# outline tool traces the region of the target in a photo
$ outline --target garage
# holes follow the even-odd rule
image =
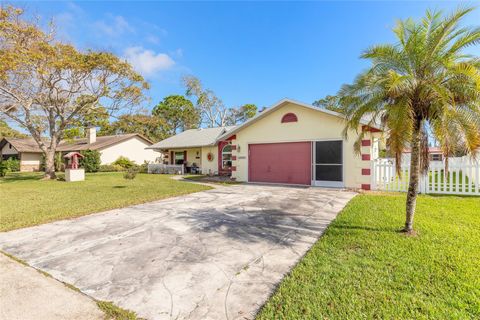
[[[311,142],[289,142],[287,143],[273,143],[249,144],[249,182],[277,183],[305,185],[311,185],[311,169],[312,165],[311,148]]]

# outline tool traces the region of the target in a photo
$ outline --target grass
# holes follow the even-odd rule
[[[428,196],[419,196],[415,224],[418,236],[410,237],[397,232],[404,223],[405,196],[396,194],[366,194],[355,197],[331,225],[323,236],[284,280],[258,315],[258,320],[271,319],[480,319],[480,197]]]
[[[106,301],[97,301],[97,305],[105,314],[107,318],[107,319],[122,320],[138,320],[141,318],[137,318],[137,316],[135,312],[128,310],[123,309],[117,306],[110,302]]]
[[[6,231],[40,224],[63,219],[72,218],[102,211],[190,193],[209,189],[208,186],[173,180],[167,175],[158,175],[138,174],[135,180],[125,180],[122,173],[102,173],[86,174],[86,181],[69,183],[61,181],[47,181],[41,180],[42,175],[38,173],[23,173],[9,174],[4,178],[0,178],[0,198],[2,202],[0,213],[0,231]]]

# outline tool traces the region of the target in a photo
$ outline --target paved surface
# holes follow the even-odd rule
[[[34,269],[23,265],[9,258],[0,253],[0,319],[17,320],[97,320],[104,319],[104,314],[97,307],[95,302],[88,297],[78,292],[72,290],[56,280],[43,275]]]
[[[336,215],[355,194],[351,192],[313,188],[296,188],[271,186],[235,185],[88,216],[0,234],[0,248],[63,281],[72,284],[94,298],[111,301],[124,308],[136,311],[139,316],[149,319],[251,319],[267,299],[276,285],[313,244]]]

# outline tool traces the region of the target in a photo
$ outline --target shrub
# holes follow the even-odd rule
[[[138,172],[138,166],[134,166],[130,168],[125,172],[123,177],[128,180],[132,180],[135,179]]]
[[[5,177],[6,173],[8,172],[8,168],[5,162],[6,161],[0,161],[0,177]]]
[[[16,172],[20,171],[20,160],[11,157],[4,161],[2,161],[6,167],[7,172]]]
[[[96,150],[85,150],[80,152],[85,157],[80,159],[80,166],[84,168],[86,172],[95,172],[99,171],[100,165],[101,165],[100,152]]]
[[[134,166],[135,165],[134,161],[132,161],[126,157],[120,156],[116,161],[111,164],[113,164],[122,166],[123,168],[128,169]]]
[[[101,165],[99,169],[99,172],[114,172],[125,171],[125,170],[122,166],[113,164],[109,164],[107,165]]]

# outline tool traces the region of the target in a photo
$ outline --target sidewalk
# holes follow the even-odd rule
[[[98,308],[93,300],[82,294],[66,287],[60,282],[52,278],[45,276],[34,269],[23,265],[0,253],[0,319],[19,320],[81,320],[88,319],[90,320],[105,319],[105,315]]]

